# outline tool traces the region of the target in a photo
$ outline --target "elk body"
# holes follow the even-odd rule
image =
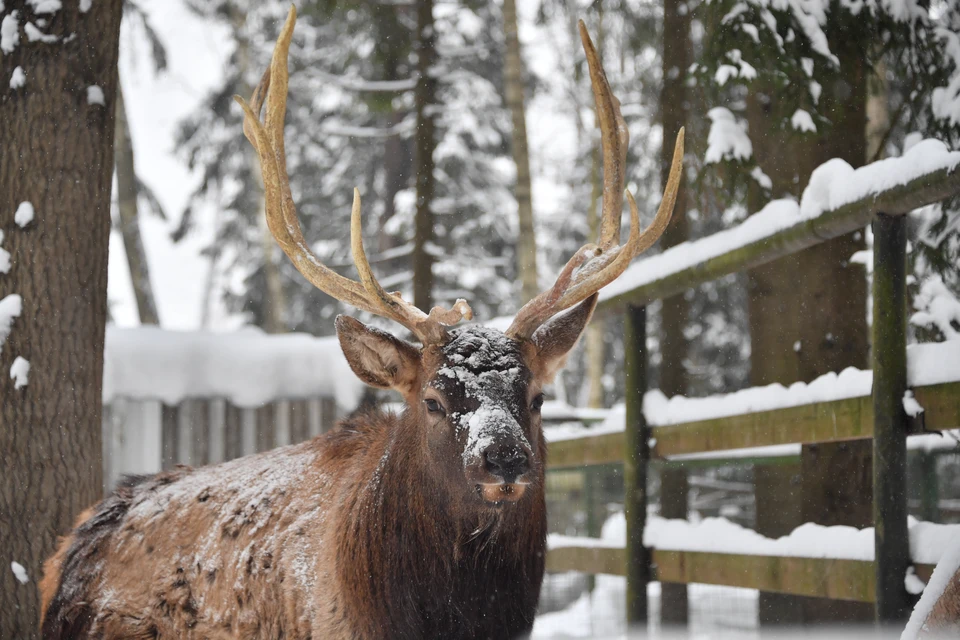
[[[306,246],[289,189],[283,145],[288,50],[296,19],[292,9],[277,43],[272,62],[246,110],[245,132],[261,158],[270,231],[304,276],[323,291],[358,308],[395,320],[414,334],[418,346],[344,316],[336,320],[342,349],[355,373],[369,385],[399,391],[408,405],[401,415],[372,411],[351,416],[329,433],[304,443],[202,469],[179,468],[153,476],[126,478],[112,495],[85,512],[47,563],[41,585],[45,638],[515,638],[531,631],[544,568],[546,532],[544,478],[547,451],[541,430],[542,390],[561,366],[592,314],[600,288],[614,279],[662,233],[671,216],[681,168],[682,132],[678,138],[670,180],[653,225],[641,233],[636,205],[627,193],[632,222],[628,243],[619,244],[627,130],[586,30],[581,28],[599,113],[604,147],[603,223],[599,245],[586,245],[567,263],[554,286],[523,307],[506,333],[480,326],[453,326],[473,315],[465,301],[424,313],[378,285],[362,249],[359,194],[355,191],[351,235],[359,283],[326,269]]]

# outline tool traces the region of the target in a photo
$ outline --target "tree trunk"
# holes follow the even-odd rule
[[[528,143],[525,120],[523,69],[518,32],[518,24],[515,0],[503,0],[503,15],[506,45],[504,65],[506,103],[512,118],[512,150],[517,172],[516,177],[515,197],[517,201],[519,230],[517,244],[518,273],[521,281],[521,304],[525,303],[539,294],[537,264],[537,251],[533,212]]]
[[[255,190],[255,200],[258,204],[256,211],[256,221],[260,234],[266,288],[262,321],[264,331],[273,334],[286,332],[287,328],[285,318],[285,298],[279,264],[280,250],[267,225],[265,209],[265,194],[258,160],[252,146],[245,144],[245,158],[250,167],[249,174],[252,178],[248,187]],[[232,5],[230,9],[233,34],[237,44],[237,64],[241,81],[238,89],[241,95],[247,98],[252,95],[253,87],[247,80],[251,67],[250,40],[244,31],[246,19],[246,11]],[[211,255],[211,280],[214,276],[215,262],[219,256],[219,251],[214,251]]]
[[[138,189],[132,140],[121,86],[118,81],[116,94],[115,119],[115,167],[117,178],[117,189],[120,229],[131,277],[140,323],[150,325],[160,325],[157,308],[152,288],[147,261],[140,230],[138,212]]]
[[[434,162],[433,156],[436,146],[436,79],[432,74],[436,59],[436,37],[433,13],[434,0],[420,0],[417,5],[417,68],[419,77],[415,91],[415,106],[417,123],[415,149],[416,177],[416,208],[414,226],[413,273],[413,303],[426,312],[433,306],[432,292],[434,279],[432,269],[434,259],[430,252],[434,236],[432,207],[435,189]]]
[[[807,382],[822,374],[852,366],[867,367],[866,282],[862,268],[848,263],[851,255],[865,246],[862,231],[827,242],[748,272],[749,318],[752,345],[751,384]],[[863,165],[866,152],[866,125],[867,69],[862,52],[834,37],[830,43],[840,60],[840,72],[825,82],[820,107],[833,121],[830,130],[811,135],[776,132],[772,116],[773,92],[757,86],[747,98],[747,113],[756,160],[772,180],[774,197],[793,195],[799,199],[814,169],[830,158],[841,157],[855,167]],[[803,522],[864,527],[871,524],[872,477],[870,441],[804,446],[801,453],[802,485],[799,504],[794,504]],[[766,607],[761,596],[761,622],[790,621],[801,610],[804,621],[840,622],[872,619],[872,608],[851,603],[834,603],[819,599],[796,599],[778,610]],[[765,202],[755,188],[747,203],[750,211],[759,211]],[[758,512],[769,507],[758,500]]]
[[[660,104],[663,138],[660,157],[661,165],[661,185],[666,186],[672,157],[673,142],[681,127],[687,126],[689,101],[685,78],[692,56],[690,37],[690,12],[682,0],[664,0],[663,32],[662,81]],[[685,368],[689,347],[685,332],[689,314],[689,301],[681,294],[663,300],[661,314],[661,345],[660,390],[669,397],[688,394],[688,376]],[[685,469],[664,469],[661,488],[661,514],[668,518],[686,518],[688,509],[688,485]],[[686,584],[662,584],[661,604],[661,618],[664,626],[686,625],[688,621],[688,597]],[[689,236],[687,216],[687,191],[685,181],[679,189],[672,219],[661,240],[663,250],[686,241]]]
[[[57,535],[67,532],[79,512],[102,496],[101,399],[115,104],[121,0],[99,0],[83,13],[76,2],[65,3],[57,13],[40,16],[50,20],[43,31],[58,38],[56,43],[30,42],[22,27],[39,19],[28,0],[7,0],[7,14],[19,12],[19,46],[0,57],[0,122],[4,123],[0,157],[0,209],[3,213],[4,248],[13,255],[10,272],[0,275],[0,299],[15,293],[22,297],[22,311],[0,353],[0,587],[0,638],[36,638],[39,621],[37,584],[43,560],[53,552]],[[18,355],[30,361],[29,384],[16,390],[8,372]],[[23,228],[12,224],[11,215],[21,201],[33,203],[35,219]],[[14,69],[20,65],[26,72],[26,86],[13,91],[6,87]],[[13,560],[25,568],[29,581],[22,585],[10,570]]]

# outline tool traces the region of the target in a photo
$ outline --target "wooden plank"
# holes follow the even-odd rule
[[[336,403],[334,397],[324,397],[320,399],[321,417],[321,433],[325,433],[331,430],[335,425],[338,417]]]
[[[937,170],[909,182],[826,212],[813,219],[802,221],[784,230],[758,238],[752,242],[714,257],[706,257],[691,265],[671,271],[655,279],[625,291],[611,295],[602,293],[596,313],[602,317],[622,312],[628,304],[641,305],[682,293],[723,276],[748,270],[864,227],[872,221],[876,213],[903,214],[917,207],[938,202],[960,191],[960,171]],[[704,239],[681,244],[671,249],[679,254],[705,256]],[[634,263],[630,270],[635,273],[653,272],[662,273],[663,269],[656,263],[658,256]]]
[[[161,431],[162,453],[161,457],[162,469],[165,470],[173,468],[177,462],[179,445],[179,407],[176,405],[169,405],[163,404],[161,411]]]
[[[879,625],[903,625],[909,617],[912,607],[912,598],[905,589],[904,576],[910,564],[907,498],[907,437],[909,426],[903,403],[908,378],[906,332],[907,321],[906,262],[906,222],[903,217],[880,213],[873,224],[874,248],[872,349],[874,428],[872,447],[873,489],[873,514],[876,561],[874,583],[876,593],[875,618]]]
[[[224,453],[225,460],[231,460],[240,457],[244,454],[242,445],[243,415],[243,409],[233,404],[227,399],[225,409],[225,421],[224,430],[225,434]]]
[[[937,431],[960,428],[960,381],[941,384],[917,387],[913,389],[916,399],[924,409],[923,417],[925,428],[929,431]]]
[[[548,571],[555,572],[577,571],[592,574],[606,574],[624,576],[626,572],[626,550],[622,548],[588,547],[561,547],[548,550],[546,566]]]
[[[305,441],[309,438],[309,409],[307,400],[299,399],[290,401],[290,435],[292,443],[297,443]]]
[[[290,411],[290,402],[285,399],[280,399],[273,402],[274,409],[273,413],[274,419],[274,447],[280,447],[291,444]]]
[[[692,582],[748,588],[770,592],[864,602],[874,602],[874,563],[869,561],[789,557],[654,550],[653,561],[656,566],[658,579],[662,581],[688,583]]]
[[[255,409],[256,421],[256,452],[262,452],[275,448],[276,444],[275,417],[275,404],[268,404]]]
[[[250,455],[257,452],[257,429],[258,409],[248,408],[244,408],[241,412],[241,446],[242,456]]]
[[[806,444],[864,439],[873,437],[873,403],[871,395],[855,398],[804,405],[774,410],[653,428],[652,436],[655,440],[653,455],[662,460],[675,456],[712,451],[719,451],[785,444]],[[591,465],[620,463],[623,459],[624,432],[616,432],[552,442],[549,446],[548,468],[552,469],[575,468]],[[960,429],[960,381],[914,388],[915,396],[925,409],[925,423],[927,430]],[[716,466],[724,460],[685,460],[683,464]],[[763,462],[763,457],[737,458],[741,462]]]
[[[550,442],[548,448],[549,454],[548,459],[548,469],[577,468],[584,466],[617,463],[622,463],[625,439],[624,432],[616,432],[601,435]]]
[[[693,453],[798,443],[833,442],[868,438],[872,436],[873,411],[871,398],[867,396],[828,402],[824,402],[687,423],[653,428],[653,437],[657,440],[654,449],[658,458]]]
[[[651,454],[650,447],[650,434],[643,412],[643,404],[647,386],[646,307],[629,306],[625,314],[624,329],[626,408],[624,443],[624,506],[627,534],[625,556],[627,566],[626,577],[626,615],[628,625],[646,625],[648,614],[647,586],[651,579],[649,550],[643,544],[648,505],[648,473]]]
[[[323,413],[321,398],[311,398],[308,402],[308,431],[309,437],[314,437],[321,434],[323,431],[322,420],[323,422],[322,411]]]
[[[208,457],[207,462],[211,464],[216,464],[226,460],[226,400],[222,398],[213,398],[208,401]]]
[[[656,580],[665,582],[710,584],[748,588],[792,594],[867,602],[873,602],[875,595],[873,580],[874,563],[870,561],[835,559],[782,557],[682,551],[652,550]],[[610,547],[562,547],[548,550],[546,565],[549,572],[576,571],[591,574],[625,575],[625,549]],[[915,572],[922,581],[929,582],[934,565],[915,564]]]

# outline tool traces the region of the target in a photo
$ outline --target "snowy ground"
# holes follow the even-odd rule
[[[594,592],[583,595],[563,610],[537,616],[533,638],[626,638],[625,611],[625,578],[612,576],[597,576]],[[757,631],[757,610],[758,592],[754,590],[706,585],[691,585],[689,589],[691,621],[689,637],[716,640],[752,640],[760,638]],[[659,635],[660,599],[660,583],[651,583],[648,587],[651,623],[650,628],[651,638]],[[547,577],[556,580],[565,576],[559,575]]]

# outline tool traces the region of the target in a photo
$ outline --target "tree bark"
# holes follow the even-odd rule
[[[43,560],[53,552],[57,535],[67,532],[78,512],[100,498],[102,490],[101,396],[115,106],[121,0],[100,0],[84,13],[75,2],[65,3],[57,13],[40,15],[49,21],[43,31],[58,38],[56,43],[29,42],[22,27],[38,18],[28,0],[7,0],[7,14],[18,11],[20,43],[12,52],[0,55],[0,122],[4,123],[0,151],[0,218],[4,234],[4,248],[12,254],[12,269],[0,277],[0,299],[15,293],[22,297],[23,309],[0,353],[0,579],[0,638],[37,638],[39,620],[37,583]],[[18,355],[30,361],[29,384],[16,390],[8,372]],[[23,200],[34,204],[35,219],[23,229],[13,223],[12,213]],[[26,71],[26,86],[8,90],[9,77],[18,65]],[[30,581],[22,585],[10,570],[12,560],[24,566]],[[101,88],[105,104],[98,104],[95,86]]]
[[[664,0],[662,47],[662,84],[660,96],[660,111],[663,135],[660,157],[661,165],[661,185],[665,186],[668,179],[675,136],[688,120],[689,98],[685,80],[692,56],[692,47],[690,41],[690,12],[682,0]],[[661,314],[661,345],[660,390],[669,397],[688,394],[688,375],[685,368],[689,346],[685,331],[689,318],[689,302],[683,293],[663,300]],[[686,470],[682,469],[664,469],[661,487],[661,514],[668,518],[687,518],[688,487]],[[688,621],[688,597],[686,585],[664,583],[661,589],[661,618],[664,626],[686,625]],[[689,227],[687,217],[687,191],[685,180],[679,189],[671,221],[660,240],[663,250],[689,240]]]
[[[265,194],[258,160],[252,146],[245,144],[245,158],[250,167],[251,180],[247,186],[255,191],[255,200],[258,204],[256,214],[256,223],[259,230],[263,259],[264,276],[266,287],[262,320],[264,332],[273,334],[286,332],[287,328],[285,317],[286,304],[279,263],[280,257],[279,248],[267,225],[265,209]],[[237,44],[237,65],[240,78],[239,93],[246,98],[252,95],[253,87],[247,80],[251,66],[250,40],[244,31],[247,11],[231,5],[231,22],[234,38]],[[219,249],[211,253],[210,280],[214,278],[216,261],[219,257]]]
[[[436,79],[432,74],[437,55],[435,47],[436,37],[433,14],[433,0],[420,0],[417,5],[417,67],[419,78],[415,89],[416,131],[415,153],[416,171],[416,208],[414,226],[413,273],[413,303],[426,312],[433,306],[432,292],[434,279],[432,269],[434,259],[430,252],[434,237],[432,208],[435,189],[434,162],[433,156],[436,146]]]
[[[819,375],[851,366],[867,367],[866,280],[861,267],[848,263],[851,255],[865,246],[862,231],[831,240],[748,272],[749,318],[752,345],[751,384],[756,386],[776,383],[808,382]],[[772,179],[774,198],[789,194],[799,199],[814,169],[830,158],[841,157],[855,167],[863,165],[866,152],[867,65],[853,38],[836,37],[830,43],[842,69],[825,82],[820,107],[832,120],[831,130],[809,135],[777,131],[773,116],[774,91],[757,86],[747,98],[747,114],[757,162]],[[871,522],[871,442],[866,441],[803,446],[801,457],[802,487],[792,508],[798,510],[802,521],[828,525],[870,526]],[[806,622],[827,621],[832,623],[872,619],[871,606],[761,594],[761,623],[785,621],[795,624],[798,611]],[[758,212],[765,201],[755,188],[748,199],[749,210]],[[771,608],[764,603],[772,598],[788,604]],[[837,482],[837,470],[842,470],[843,482]],[[758,500],[758,512],[769,507]]]
[[[521,284],[521,303],[525,303],[539,294],[536,239],[533,214],[529,156],[525,117],[523,67],[518,32],[518,26],[515,0],[503,0],[503,15],[506,45],[504,66],[506,103],[512,118],[512,152],[516,167],[516,177],[515,196],[517,201],[519,230],[517,244],[517,263]]]
[[[121,86],[118,81],[116,94],[115,141],[115,167],[117,178],[117,189],[120,229],[128,264],[138,312],[140,324],[156,325],[160,324],[156,303],[152,288],[148,265],[140,231],[138,208],[138,197],[139,193],[132,140]]]

